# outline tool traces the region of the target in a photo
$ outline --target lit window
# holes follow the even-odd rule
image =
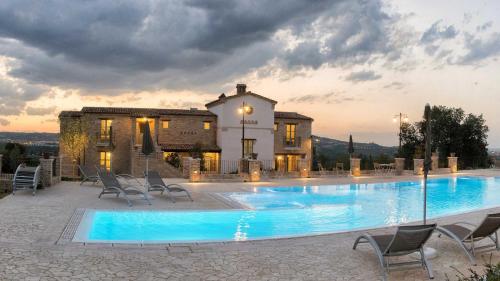
[[[255,139],[244,139],[244,155],[246,156],[250,156],[254,153],[254,149]]]
[[[164,129],[168,129],[169,127],[169,120],[163,120],[162,123],[162,128]]]
[[[112,170],[111,169],[111,152],[100,152],[100,167],[105,169],[108,171]]]
[[[205,130],[209,130],[211,126],[211,122],[207,122],[207,121],[203,123],[203,127]]]
[[[274,123],[274,131],[277,131],[278,129],[278,123]]]
[[[289,144],[295,144],[296,132],[296,124],[286,124],[286,143]]]
[[[100,141],[109,141],[111,136],[110,133],[112,122],[112,120],[108,119],[101,119],[100,122]]]

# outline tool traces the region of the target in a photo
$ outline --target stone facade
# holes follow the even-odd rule
[[[222,95],[219,99],[206,105],[209,110],[187,109],[189,110],[173,109],[126,108],[100,107],[85,107],[78,111],[62,111],[59,117],[61,121],[61,132],[64,131],[64,121],[73,118],[83,119],[89,125],[87,131],[90,141],[75,163],[62,142],[60,146],[61,161],[60,166],[62,176],[68,177],[79,176],[74,164],[80,164],[92,169],[99,165],[118,174],[131,174],[135,176],[142,176],[145,166],[145,157],[140,153],[142,138],[143,124],[147,121],[150,125],[151,134],[156,147],[156,153],[149,157],[150,168],[158,171],[163,177],[186,177],[187,173],[167,163],[164,158],[177,152],[178,157],[193,156],[196,151],[203,153],[213,161],[233,161],[241,158],[241,127],[236,108],[224,108],[223,104],[231,105],[243,98],[253,101],[254,113],[251,120],[262,124],[265,128],[253,128],[254,124],[249,124],[246,138],[254,139],[254,152],[260,152],[258,160],[264,160],[266,167],[274,167],[275,160],[284,159],[307,159],[311,164],[311,129],[312,119],[294,112],[274,112],[274,106],[276,102],[250,92],[246,92],[233,96],[226,97]],[[295,124],[295,141],[292,144],[285,142],[286,132],[286,124]],[[223,133],[231,130],[238,133],[225,138]],[[298,162],[294,165],[287,165],[298,171]],[[110,130],[101,129],[106,124],[112,128]],[[221,128],[219,124],[231,124],[226,128]],[[265,118],[258,112],[266,111]],[[277,130],[272,129],[272,124],[277,124]]]
[[[285,155],[289,154],[298,155],[306,159],[311,159],[311,151],[312,153],[311,145],[312,123],[312,119],[308,118],[290,118],[282,117],[279,115],[275,115],[275,119],[276,129],[274,132],[274,139],[275,155]],[[286,124],[296,124],[296,140],[298,142],[291,145],[286,143]]]

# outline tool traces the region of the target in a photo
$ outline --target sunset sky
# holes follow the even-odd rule
[[[386,145],[397,145],[397,126],[391,119],[399,112],[406,113],[411,121],[420,120],[425,103],[459,107],[470,113],[483,114],[490,128],[489,139],[490,147],[500,147],[500,1],[454,1],[302,0],[248,1],[238,0],[216,1],[197,0],[159,1],[150,0],[138,1],[76,1],[60,0],[44,1],[4,0],[0,3],[0,131],[58,131],[57,115],[62,110],[75,110],[85,106],[123,106],[127,107],[200,108],[223,92],[233,95],[236,83],[246,83],[249,90],[278,101],[277,110],[296,111],[314,118],[313,134],[346,140],[351,133],[355,141],[374,142]]]

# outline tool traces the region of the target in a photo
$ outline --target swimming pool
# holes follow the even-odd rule
[[[422,205],[423,195],[422,182],[400,182],[319,186],[291,187],[272,187],[256,188],[251,192],[222,193],[223,196],[247,207],[248,209],[204,211],[121,211],[87,210],[72,241],[76,242],[157,243],[227,241],[239,241],[259,239],[289,237],[330,233],[386,226],[420,220],[422,216]],[[428,217],[432,218],[481,209],[500,206],[500,178],[461,177],[430,179],[428,183]]]

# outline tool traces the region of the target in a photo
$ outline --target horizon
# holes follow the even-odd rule
[[[7,1],[0,9],[4,24],[0,26],[0,132],[59,132],[57,114],[64,110],[78,110],[84,106],[144,107],[187,109],[191,107],[204,108],[204,103],[216,99],[220,93],[234,94],[236,83],[245,83],[250,91],[277,100],[277,111],[295,111],[313,118],[313,134],[339,140],[347,139],[350,133],[356,142],[374,143],[386,146],[397,146],[398,125],[392,122],[393,116],[401,112],[408,115],[410,122],[420,120],[426,103],[463,108],[466,113],[483,114],[490,129],[488,140],[490,149],[500,148],[499,89],[495,74],[500,72],[500,26],[495,11],[500,10],[500,3],[495,1],[444,3],[428,1],[318,1],[313,5],[297,0],[266,4],[256,1],[251,5],[244,1],[210,4],[195,1],[174,3],[137,2],[109,3],[105,2],[73,3],[55,2],[26,10],[23,1]]]

